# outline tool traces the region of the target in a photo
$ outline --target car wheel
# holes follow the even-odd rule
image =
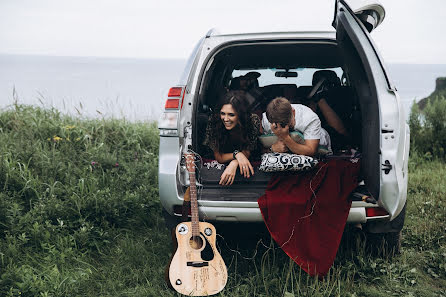
[[[401,231],[397,232],[377,233],[367,233],[367,245],[370,250],[374,254],[382,256],[393,256],[401,252]]]

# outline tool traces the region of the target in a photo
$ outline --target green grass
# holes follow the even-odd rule
[[[83,120],[65,116],[56,111],[18,105],[0,114],[0,296],[179,296],[164,284],[164,270],[172,253],[169,233],[164,227],[158,195],[157,175],[158,132],[155,123],[130,123],[123,120]],[[324,280],[309,277],[264,235],[261,243],[254,235],[250,240],[238,241],[226,233],[218,240],[229,271],[228,285],[218,296],[446,296],[446,197],[446,167],[443,162],[429,160],[414,154],[410,162],[408,204],[401,254],[394,257],[379,257],[368,255],[360,235],[346,232],[333,267]]]

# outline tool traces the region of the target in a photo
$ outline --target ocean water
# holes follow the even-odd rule
[[[186,60],[107,58],[0,55],[0,108],[6,108],[15,102],[48,107],[54,107],[65,113],[90,117],[110,117],[125,118],[132,121],[156,120],[162,112],[168,89],[177,84],[186,62]],[[412,101],[425,98],[435,90],[435,78],[442,76],[446,77],[446,65],[396,64],[387,64],[390,76],[397,88],[408,116]]]
[[[0,109],[12,104],[15,100],[19,103],[56,108],[65,113],[90,117],[106,117],[125,118],[132,121],[141,121],[157,119],[163,108],[169,88],[177,84],[186,62],[185,60],[141,59],[78,57],[25,56],[11,55],[0,55]]]

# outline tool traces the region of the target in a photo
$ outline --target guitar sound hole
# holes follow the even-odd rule
[[[190,242],[189,242],[191,247],[194,249],[201,249],[203,245],[203,241],[201,237],[199,236],[194,236],[190,238]]]

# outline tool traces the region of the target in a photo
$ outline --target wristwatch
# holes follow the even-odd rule
[[[233,159],[236,160],[236,155],[241,151],[235,150],[234,149],[233,155]]]

